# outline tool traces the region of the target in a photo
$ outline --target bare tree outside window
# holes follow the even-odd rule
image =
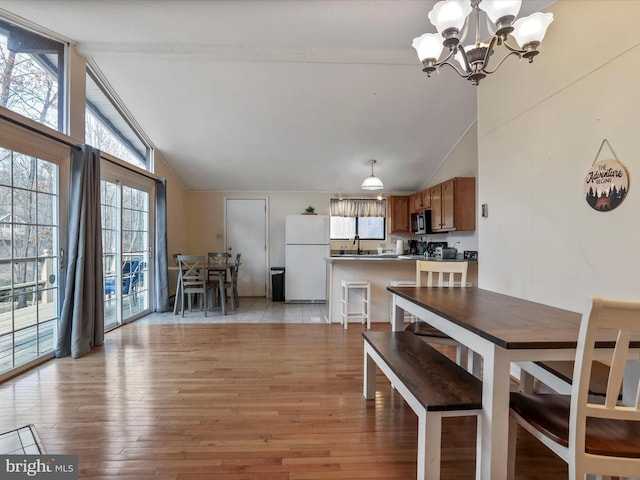
[[[142,140],[142,134],[132,126],[136,123],[126,115],[106,84],[106,80],[93,70],[98,68],[90,64],[87,69],[86,82],[85,135],[85,142],[99,149],[131,164],[146,170],[149,166],[148,157],[150,153],[150,149],[146,142]]]
[[[57,315],[56,301],[58,281],[57,277],[58,265],[57,251],[58,225],[58,168],[55,164],[8,149],[0,149],[0,374],[10,369],[32,360],[53,349],[53,328]]]
[[[0,105],[49,127],[59,130],[61,113],[59,109],[59,98],[63,45],[54,41],[0,21]]]
[[[148,308],[149,300],[149,193],[126,185],[103,180],[101,185],[104,283],[105,293],[105,329],[110,329]]]
[[[139,156],[129,148],[95,115],[89,110],[86,111],[85,134],[85,142],[120,159],[124,160],[143,169],[147,168],[145,163],[141,161]]]

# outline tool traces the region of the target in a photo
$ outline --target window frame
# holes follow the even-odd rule
[[[115,301],[117,318],[115,323],[107,324],[107,303],[105,298],[105,332],[138,319],[150,313],[155,302],[155,269],[154,254],[155,246],[154,242],[155,236],[155,182],[150,178],[142,174],[135,175],[125,166],[118,165],[102,159],[101,164],[101,182],[105,181],[116,185],[117,193],[117,216],[116,272],[117,285],[122,279],[122,262],[129,252],[123,251],[123,234],[125,230],[123,226],[123,211],[131,208],[123,200],[123,189],[128,188],[146,192],[148,196],[147,215],[147,255],[143,272],[146,278],[144,292],[145,297],[138,300],[144,301],[144,308],[138,309],[127,314],[124,310],[122,291],[116,295]]]
[[[58,233],[57,241],[54,247],[55,251],[48,258],[54,259],[57,264],[56,274],[58,278],[55,295],[58,310],[56,314],[58,320],[54,321],[54,338],[57,339],[60,310],[63,302],[66,276],[66,251],[68,227],[68,218],[69,166],[71,152],[69,146],[36,132],[40,130],[48,135],[46,126],[34,123],[33,128],[20,126],[19,114],[7,109],[2,109],[2,114],[10,118],[0,121],[0,147],[57,165],[57,197],[58,201],[57,222]],[[15,366],[12,370],[0,374],[0,382],[26,370],[53,357],[55,352],[49,351],[26,363]]]
[[[97,103],[95,99],[90,99],[85,87],[85,112],[89,113],[98,120],[105,129],[138,160],[140,164],[135,163],[103,148],[99,145],[92,145],[103,152],[138,168],[151,172],[153,171],[153,148],[150,141],[128,112],[95,63],[88,61],[86,68],[87,85],[89,80],[96,86],[105,101],[109,104],[108,108],[113,110],[109,112],[104,112]],[[137,140],[146,151],[142,152],[140,147],[135,145],[133,139]],[[85,142],[87,136],[85,129]],[[126,127],[128,132],[123,131]]]
[[[67,96],[68,85],[67,84],[68,44],[59,40],[27,28],[5,17],[0,17],[0,29],[7,38],[7,47],[8,51],[12,32],[18,32],[19,36],[17,42],[18,46],[23,41],[22,50],[16,53],[32,56],[41,69],[48,72],[57,79],[57,89],[56,93],[57,101],[57,125],[53,126],[38,119],[24,114],[19,111],[6,107],[10,111],[35,122],[45,127],[50,128],[62,133],[66,132],[67,124],[66,120],[68,111]],[[57,54],[57,66],[46,55]],[[29,52],[30,49],[42,50],[39,52]]]

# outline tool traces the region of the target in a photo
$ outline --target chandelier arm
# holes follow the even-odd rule
[[[512,47],[507,41],[506,37],[505,39],[502,40],[502,44],[505,48],[511,52],[517,53],[521,55],[527,52],[526,51],[526,50],[519,48]]]
[[[467,73],[473,71],[469,62],[468,57],[464,48],[461,44],[458,44],[458,48],[461,55],[463,57]],[[485,61],[486,63],[486,58]]]
[[[497,43],[498,37],[494,36],[493,36],[487,48],[486,49],[482,63],[482,67],[480,70],[484,72],[487,72],[486,67],[488,66],[489,58],[490,54],[492,53],[496,43]]]
[[[520,59],[522,59],[522,55],[520,51],[514,50],[506,54],[497,65],[493,70],[488,70],[485,68],[482,69],[483,72],[487,74],[492,74],[496,72],[509,56],[515,55]]]
[[[441,65],[446,63],[454,56],[456,52],[456,48],[452,48],[444,59],[441,60],[434,63],[433,65],[437,68]]]
[[[469,72],[463,72],[458,69],[455,65],[447,61],[443,61],[438,63],[437,66],[439,69],[442,65],[446,65],[450,67],[456,71],[460,77],[467,79],[469,78],[470,74]]]

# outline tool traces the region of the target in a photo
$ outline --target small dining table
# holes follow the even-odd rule
[[[222,314],[226,316],[225,287],[225,277],[227,273],[231,278],[235,265],[232,263],[212,263],[203,265],[204,273],[208,279],[209,272],[215,272],[218,279],[218,285]],[[169,266],[167,270],[174,271],[178,271],[178,278],[176,284],[176,288],[173,314],[178,315],[178,299],[180,299],[182,294],[182,270],[176,265],[174,266]]]
[[[562,360],[574,360],[582,314],[474,287],[458,288],[416,287],[387,287],[392,296],[392,322],[394,331],[404,330],[404,315],[405,311],[430,324],[482,357],[483,403],[480,426],[481,430],[476,452],[480,460],[476,478],[486,480],[507,478],[509,397],[510,387],[510,367],[513,362]],[[597,357],[602,358],[611,352],[615,339],[604,336],[597,340]],[[632,343],[632,355],[636,358],[640,347],[640,337]]]

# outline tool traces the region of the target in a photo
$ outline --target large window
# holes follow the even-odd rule
[[[59,224],[59,189],[58,168],[56,164],[0,147],[0,375],[53,352],[55,339],[54,332],[58,318]]]
[[[97,74],[88,67],[86,82],[86,109],[85,142],[113,156],[146,170],[149,170],[151,149],[143,139],[139,130],[133,127],[133,122],[129,120],[107,89],[104,82],[100,81]]]
[[[41,36],[0,19],[0,105],[33,120],[62,132],[64,125],[63,119],[64,65],[64,44]]]

